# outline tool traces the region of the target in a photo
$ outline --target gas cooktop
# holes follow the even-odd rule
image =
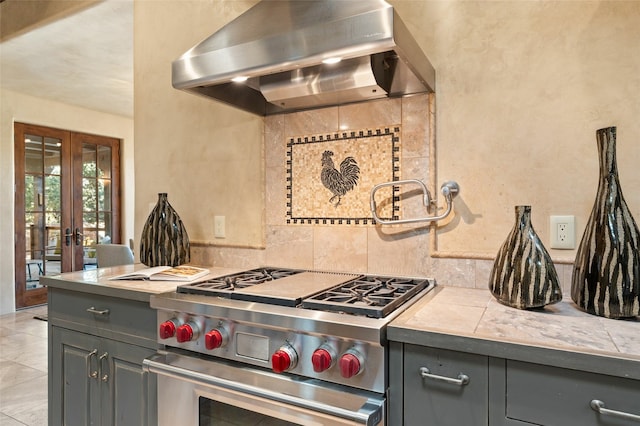
[[[314,379],[319,382],[336,384],[384,394],[388,388],[386,327],[395,318],[436,285],[433,279],[383,276],[265,267],[216,277],[210,276],[198,282],[185,283],[173,291],[151,296],[150,305],[158,311],[158,341],[169,355],[197,353],[197,358],[210,361],[221,358],[243,366],[249,365],[271,369],[274,373]]]
[[[222,297],[231,299],[316,310],[336,312],[380,318],[384,317],[432,283],[427,279],[377,276],[265,267],[182,285],[177,288],[177,293],[194,294]]]

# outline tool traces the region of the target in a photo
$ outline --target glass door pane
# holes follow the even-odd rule
[[[58,274],[70,266],[70,259],[64,260],[65,254],[63,227],[63,206],[69,203],[64,199],[69,195],[64,193],[63,187],[70,184],[68,178],[63,178],[64,163],[70,164],[70,154],[68,150],[68,132],[19,123],[15,123],[15,153],[16,185],[15,208],[16,215],[15,270],[16,308],[46,303],[46,290],[40,282],[41,276]]]
[[[119,159],[119,141],[115,139],[81,134],[74,134],[74,144],[78,143],[81,148],[75,148],[74,168],[80,176],[75,179],[75,187],[81,194],[81,205],[74,207],[76,225],[81,217],[82,250],[82,264],[84,269],[97,268],[96,244],[120,243],[119,226],[116,222],[119,217],[118,211],[119,205],[117,192],[113,192],[114,184],[118,181]],[[76,254],[76,259],[80,258],[80,254]]]
[[[103,195],[98,177],[99,175],[97,165],[97,146],[93,144],[84,143],[82,153],[82,169],[83,173],[82,186],[82,198],[84,246],[83,251],[83,265],[85,268],[90,267],[97,267],[95,245],[99,243],[98,230],[98,206]]]
[[[42,287],[39,281],[39,276],[61,273],[61,234],[60,230],[61,216],[61,149],[62,143],[60,139],[31,134],[26,134],[24,138],[25,151],[24,202],[25,244],[25,257],[26,291]]]
[[[45,234],[45,250],[44,257],[43,274],[48,275],[59,274],[62,270],[62,253],[63,235],[61,226],[62,222],[62,172],[61,155],[62,141],[58,139],[50,138],[45,137],[44,170],[45,185],[44,190],[44,206]]]

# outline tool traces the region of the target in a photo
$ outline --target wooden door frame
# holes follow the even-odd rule
[[[82,175],[81,166],[74,165],[74,140],[78,139],[101,145],[106,145],[112,148],[111,170],[112,188],[111,194],[113,243],[119,243],[121,239],[121,212],[120,139],[71,131],[33,124],[14,122],[14,182],[15,186],[14,197],[14,259],[15,268],[14,272],[15,304],[16,309],[47,303],[47,287],[26,290],[26,259],[24,255],[26,248],[25,227],[24,223],[25,211],[25,149],[24,145],[25,135],[31,133],[62,140],[61,153],[61,217],[60,230],[62,239],[67,228],[74,232],[76,223],[82,224],[82,193],[73,195],[73,188],[82,188]],[[70,246],[61,241],[61,271],[70,271],[74,262],[78,270],[83,268],[83,246],[78,247],[73,243],[75,233]],[[82,143],[76,143],[79,147],[82,151]],[[78,177],[81,186],[76,186]]]

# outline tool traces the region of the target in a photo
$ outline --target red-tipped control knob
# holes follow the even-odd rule
[[[160,324],[159,329],[159,335],[160,339],[166,339],[170,338],[174,336],[176,332],[176,321],[174,320],[169,320]]]
[[[339,363],[340,372],[343,378],[350,378],[358,374],[361,370],[361,361],[360,357],[353,353],[348,352],[341,356]]]
[[[205,347],[209,350],[217,349],[223,346],[227,342],[226,334],[223,330],[217,329],[213,329],[205,334]]]
[[[178,343],[188,342],[197,338],[197,326],[193,323],[189,322],[189,323],[184,324],[177,328],[176,333],[176,339]]]
[[[291,360],[289,354],[282,350],[277,350],[272,356],[272,368],[274,372],[279,373],[283,372],[289,369],[291,364]]]
[[[272,362],[272,370],[277,373],[281,373],[292,369],[296,367],[297,361],[297,353],[290,345],[285,345],[273,353],[271,360]]]
[[[318,348],[320,349],[316,349],[312,355],[312,362],[314,371],[319,373],[327,370],[331,365],[333,361],[332,356],[326,349]]]

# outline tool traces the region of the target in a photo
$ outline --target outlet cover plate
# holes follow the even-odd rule
[[[575,226],[575,216],[571,215],[564,215],[562,216],[550,216],[550,248],[559,249],[564,249],[568,250],[575,249],[576,245]]]

